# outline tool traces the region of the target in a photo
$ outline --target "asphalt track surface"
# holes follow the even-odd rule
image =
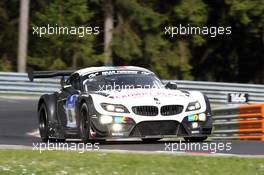
[[[40,139],[35,136],[30,134],[38,128],[37,113],[37,98],[31,99],[29,98],[27,99],[19,97],[0,97],[0,147],[3,146],[6,148],[13,146],[26,146],[33,147],[33,143],[41,143]],[[201,154],[212,154],[213,151],[219,154],[236,155],[251,155],[264,156],[264,142],[258,141],[226,141],[222,140],[214,141],[208,141],[199,144],[208,145],[208,149],[204,150],[199,149],[195,150],[188,148],[187,142],[173,141],[163,141],[163,140],[156,142],[144,143],[138,140],[131,140],[127,141],[111,141],[99,144],[101,150],[141,151],[147,152],[152,153],[150,152],[182,153],[186,152],[190,153]],[[226,147],[220,150],[215,148],[216,143],[218,145],[227,145],[227,144],[231,146],[231,150],[226,150]]]

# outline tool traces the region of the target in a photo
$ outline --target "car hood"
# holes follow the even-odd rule
[[[193,100],[192,99],[192,98],[189,93],[190,92],[178,90],[162,89],[127,89],[129,90],[111,91],[101,91],[91,93],[92,96],[97,97],[94,99],[101,99],[100,101],[104,99],[108,101],[119,103],[121,102],[124,103],[133,103],[133,102],[137,104],[149,104],[152,102],[162,102],[163,104],[168,103],[166,104],[181,103]]]
[[[113,91],[106,91],[94,92],[90,93],[91,99],[92,97],[94,107],[100,114],[109,115],[117,115],[113,112],[109,112],[104,110],[101,105],[102,103],[113,104],[117,104],[125,106],[130,112],[128,115],[134,116],[135,114],[131,111],[133,107],[140,106],[155,106],[159,108],[163,106],[172,105],[179,105],[183,106],[183,111],[185,111],[190,102],[199,101],[202,106],[200,110],[183,114],[184,117],[189,114],[201,112],[206,110],[206,105],[203,96],[203,94],[197,91],[183,91],[179,90],[159,89],[127,89],[129,90]],[[120,113],[121,116],[124,113]]]

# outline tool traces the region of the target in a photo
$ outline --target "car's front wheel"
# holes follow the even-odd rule
[[[88,142],[90,138],[90,120],[88,107],[86,103],[82,103],[81,107],[80,108],[80,123],[79,127],[81,140],[84,142]]]

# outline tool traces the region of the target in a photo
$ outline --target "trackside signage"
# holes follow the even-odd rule
[[[247,103],[249,100],[249,95],[246,93],[228,93],[228,103]]]

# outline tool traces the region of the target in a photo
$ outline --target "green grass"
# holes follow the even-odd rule
[[[38,151],[26,150],[0,150],[0,174],[37,174],[35,175],[42,174],[84,174],[112,174],[116,175],[125,174],[129,175],[144,174],[156,175],[163,174],[161,175],[178,174],[202,174],[200,175],[213,174],[217,175],[220,174],[240,175],[247,174],[264,174],[264,159],[260,158],[247,158],[225,157],[186,156],[172,155],[132,154],[111,153],[95,152],[86,152],[81,154],[77,152],[45,151],[40,154]]]

